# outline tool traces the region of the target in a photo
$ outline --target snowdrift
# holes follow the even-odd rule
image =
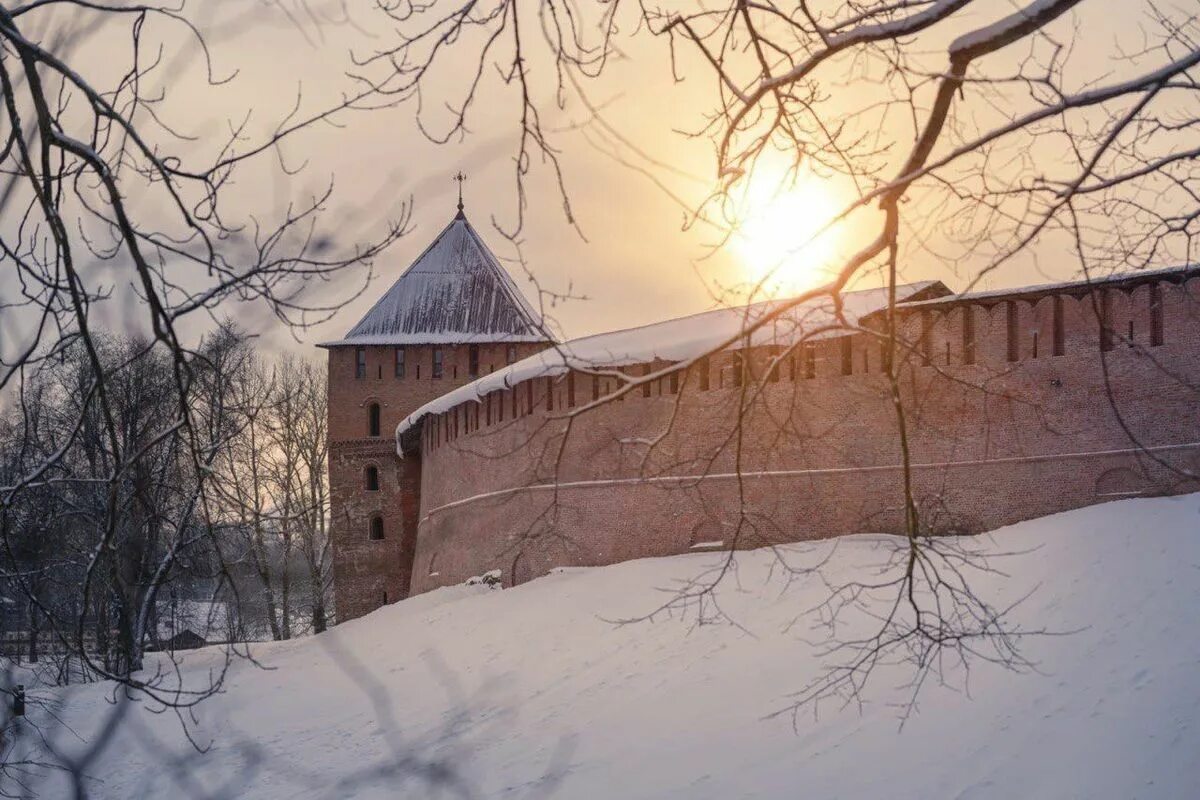
[[[394,605],[312,639],[253,648],[265,669],[242,661],[233,666],[224,692],[200,705],[193,736],[212,747],[202,756],[190,749],[175,717],[136,707],[90,771],[90,789],[98,798],[189,797],[189,787],[228,788],[230,796],[256,798],[461,796],[431,788],[427,776],[448,767],[456,791],[485,798],[1107,798],[1200,796],[1200,494],[1174,498],[1125,500],[1016,525],[976,539],[979,550],[993,554],[998,572],[974,579],[979,591],[1000,606],[1034,590],[1014,614],[1023,626],[1076,633],[1030,639],[1023,645],[1038,671],[1020,675],[986,663],[926,689],[902,730],[898,722],[908,668],[882,667],[859,706],[822,706],[819,715],[773,716],[822,667],[810,639],[819,636],[803,613],[825,597],[815,581],[784,582],[771,551],[744,552],[717,594],[724,609],[739,625],[697,624],[694,615],[667,615],[623,626],[609,620],[642,615],[660,605],[673,582],[696,575],[721,556],[712,553],[644,560],[599,569],[563,571],[503,592],[481,585],[440,590]],[[62,718],[86,741],[110,710],[106,687],[90,686],[63,692]],[[886,537],[858,536],[839,541],[825,574],[857,575],[883,559]],[[183,678],[200,682],[219,658],[211,648],[187,656]],[[812,561],[829,550],[829,542],[789,549],[788,559]],[[81,744],[60,730],[54,741],[66,749]]]

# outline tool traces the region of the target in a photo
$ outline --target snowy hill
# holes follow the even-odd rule
[[[702,570],[720,556],[709,553],[564,572],[503,592],[476,586],[445,589],[397,604],[312,639],[254,648],[266,670],[243,661],[233,664],[224,693],[198,707],[197,740],[213,745],[204,757],[189,750],[176,718],[135,708],[90,772],[92,792],[103,798],[188,797],[197,786],[232,787],[230,797],[441,797],[421,777],[446,764],[461,795],[491,798],[1103,798],[1200,797],[1200,494],[1176,498],[1126,500],[1013,526],[977,540],[982,552],[1029,551],[994,561],[1002,572],[975,580],[977,589],[1001,606],[1038,587],[1015,614],[1024,626],[1077,633],[1025,641],[1039,671],[1020,675],[986,663],[972,670],[966,696],[960,671],[945,686],[929,685],[902,731],[897,706],[906,700],[904,668],[883,667],[858,707],[823,707],[819,716],[773,716],[819,669],[807,625],[792,620],[825,597],[814,581],[783,585],[770,550],[743,554],[717,598],[739,625],[699,625],[679,615],[624,626],[605,621],[644,614],[663,602],[662,588]],[[63,718],[86,740],[110,709],[103,686],[67,692]],[[883,537],[843,539],[825,571],[852,575],[882,558]],[[187,656],[185,679],[200,681],[220,658],[210,649]],[[801,560],[829,550],[823,543],[792,551]]]

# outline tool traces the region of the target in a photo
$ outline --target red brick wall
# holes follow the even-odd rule
[[[395,347],[366,347],[367,366],[365,378],[356,378],[356,347],[329,347],[329,379],[328,402],[330,448],[331,526],[335,596],[339,621],[351,619],[407,596],[416,539],[421,473],[420,456],[397,458],[393,431],[400,421],[419,406],[473,380],[468,373],[468,346],[443,346],[443,378],[432,379],[432,346],[406,346],[404,378],[395,378]],[[506,365],[507,344],[481,344],[479,348],[480,374],[487,374]],[[380,405],[380,437],[368,437],[368,406],[374,402]],[[370,519],[378,514],[384,521],[384,540],[369,539]],[[366,470],[369,465],[379,469],[379,490],[366,490]],[[516,345],[518,360],[539,350],[545,345],[522,343]]]
[[[367,405],[373,401],[381,404],[381,437],[391,441],[395,426],[411,412],[428,402],[474,379],[468,375],[468,346],[442,346],[444,369],[442,379],[432,379],[432,345],[406,346],[406,378],[394,378],[395,347],[385,346],[366,347],[366,378],[355,378],[355,347],[332,347],[328,349],[329,389],[329,434],[331,442],[367,438]],[[481,344],[480,349],[480,375],[485,375],[506,365],[506,344]],[[544,345],[521,343],[516,345],[518,360],[543,349]]]
[[[559,565],[599,565],[631,558],[678,553],[708,541],[746,547],[863,531],[901,532],[903,525],[897,425],[883,373],[879,338],[858,333],[852,337],[852,375],[842,376],[842,343],[837,339],[815,342],[816,378],[805,380],[800,351],[785,355],[776,381],[767,379],[767,349],[752,353],[747,396],[735,384],[734,354],[713,358],[709,391],[700,391],[697,374],[680,381],[680,393],[672,396],[668,380],[573,419],[564,419],[569,381],[534,383],[532,410],[526,384],[492,396],[493,420],[486,424],[486,402],[479,409],[481,428],[467,433],[465,418],[476,413],[474,402],[426,421],[422,437],[422,492],[411,591],[423,591],[498,568],[507,582],[526,580]],[[1053,297],[1016,301],[1016,362],[1009,362],[1009,312],[1005,300],[973,305],[976,363],[965,364],[961,306],[929,307],[928,346],[921,343],[922,313],[906,311],[901,389],[910,427],[915,489],[925,525],[936,531],[978,531],[1125,495],[1190,491],[1200,488],[1176,470],[1200,468],[1200,396],[1200,279],[1183,286],[1161,283],[1166,338],[1163,346],[1149,347],[1149,286],[1111,291],[1110,327],[1116,334],[1114,350],[1101,354],[1097,297],[1061,295],[1065,355],[1053,356]],[[592,398],[592,376],[573,377],[576,407]],[[553,392],[553,412],[545,411],[546,390]],[[611,391],[613,382],[601,378],[601,393]],[[738,426],[738,402],[748,408]],[[1132,320],[1134,343],[1125,342]]]

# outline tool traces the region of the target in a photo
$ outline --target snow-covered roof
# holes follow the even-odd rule
[[[350,345],[385,345],[552,341],[553,337],[544,328],[542,320],[460,210],[450,223],[342,340],[321,343],[323,347]]]
[[[229,641],[232,629],[229,608],[226,602],[207,600],[191,600],[185,599],[171,600],[163,598],[158,602],[157,634],[160,641],[165,641],[180,633],[189,630],[208,640]]]
[[[570,341],[542,351],[454,390],[420,407],[399,423],[395,435],[400,449],[400,437],[426,415],[443,413],[464,402],[480,400],[492,392],[510,388],[533,378],[562,375],[571,369],[597,369],[663,360],[677,362],[697,357],[717,347],[788,301],[778,299],[742,306],[721,308],[644,326],[599,334]],[[786,345],[798,341],[806,335],[813,339],[841,335],[837,329],[813,334],[814,330],[837,323],[833,303],[829,296],[818,296],[795,306],[739,343],[739,347],[772,344]],[[886,307],[888,295],[886,287],[841,293],[844,319],[852,326],[860,319]],[[897,286],[897,300],[950,293],[940,281],[926,281]]]

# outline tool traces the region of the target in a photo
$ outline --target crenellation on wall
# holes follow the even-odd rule
[[[1048,295],[1032,300],[1006,300],[903,315],[897,350],[902,367],[944,368],[976,366],[1001,377],[1025,361],[1056,358],[1055,328],[1062,326],[1062,356],[1072,351],[1100,352],[1100,323],[1087,297]],[[848,334],[790,348],[774,345],[717,354],[710,363],[709,390],[738,388],[743,377],[754,383],[860,378],[883,373],[886,338],[877,332]],[[618,382],[574,369],[559,377],[534,379],[532,387],[522,384],[492,393],[478,402],[484,408],[477,431],[529,413],[528,395],[537,396],[533,410],[541,410],[548,389],[552,394],[550,411],[568,411],[615,391]],[[1123,347],[1149,348],[1149,287],[1136,287],[1128,302],[1113,305],[1113,320],[1123,325],[1134,324],[1135,338],[1129,343],[1127,333],[1116,338]],[[454,425],[454,420],[466,415],[458,407],[435,418],[431,447],[441,447],[468,433],[466,425]],[[628,394],[645,398],[671,397],[689,384],[689,376],[667,375],[647,383]],[[671,362],[661,361],[622,366],[626,372],[641,377],[670,368]],[[968,308],[972,318],[974,358],[969,358],[963,328]],[[813,348],[816,367],[812,378],[806,377],[805,361],[808,348]],[[697,389],[701,381],[697,373],[690,382]],[[1056,322],[1055,304],[1060,308],[1061,322]],[[1009,361],[1010,351],[1016,353],[1016,361]],[[849,373],[844,368],[849,354]]]

